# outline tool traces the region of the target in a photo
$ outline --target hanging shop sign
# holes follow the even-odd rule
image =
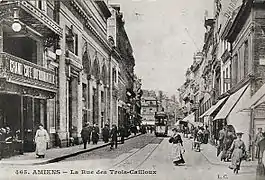
[[[10,59],[9,68],[10,72],[14,74],[20,75],[24,77],[32,79],[37,80],[48,83],[53,84],[55,84],[55,78],[54,74],[47,72],[44,71],[40,69],[18,62],[11,60]]]

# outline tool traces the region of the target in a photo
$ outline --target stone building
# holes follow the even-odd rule
[[[235,10],[233,16],[227,20],[228,22],[224,31],[224,39],[230,43],[229,56],[228,61],[230,61],[231,67],[231,89],[228,91],[230,96],[226,103],[214,119],[222,119],[226,124],[230,124],[234,127],[236,131],[241,131],[246,134],[243,138],[247,145],[249,152],[253,152],[253,147],[254,136],[258,127],[264,128],[264,110],[261,106],[258,113],[253,112],[246,110],[244,110],[245,104],[249,104],[251,97],[256,94],[256,93],[264,83],[265,76],[264,72],[265,68],[263,61],[264,51],[262,48],[264,46],[263,33],[263,21],[265,17],[265,9],[263,5],[264,1],[259,1],[247,0],[242,2],[241,6]]]
[[[115,50],[119,53],[119,57],[117,60],[118,64],[119,64],[117,80],[118,80],[118,111],[117,124],[124,125],[127,129],[133,124],[135,114],[134,113],[134,108],[136,95],[134,91],[134,82],[135,78],[134,73],[135,60],[133,54],[133,50],[126,32],[124,26],[125,22],[123,18],[123,14],[120,10],[120,5],[115,4],[111,4],[111,8],[112,16],[109,22],[109,36],[114,37]]]
[[[2,13],[0,19],[0,78],[1,85],[0,112],[0,126],[10,126],[12,131],[20,130],[20,138],[24,140],[24,145],[26,152],[34,149],[33,140],[38,124],[42,123],[47,130],[51,137],[50,147],[55,146],[69,146],[69,139],[73,137],[76,143],[80,143],[80,133],[84,123],[97,124],[100,129],[106,124],[118,124],[118,101],[120,97],[126,97],[122,100],[128,106],[132,107],[134,76],[133,70],[135,62],[132,53],[132,49],[124,27],[122,15],[116,7],[112,7],[105,1],[82,0],[74,1],[62,1],[49,0],[45,1],[1,1],[0,8]],[[119,84],[123,81],[125,86],[120,91]],[[116,23],[114,28],[111,23],[114,16]]]
[[[58,48],[58,40],[63,37],[63,30],[58,23],[58,11],[55,11],[53,15],[50,14],[49,8],[44,1],[33,2],[25,1],[1,1],[0,6],[1,11],[0,24],[0,74],[0,89],[1,93],[0,104],[0,127],[9,126],[13,132],[20,130],[19,137],[24,140],[24,150],[29,151],[34,151],[33,139],[37,128],[41,122],[50,133],[55,133],[56,129],[56,121],[57,107],[59,80],[57,76],[58,72],[58,58],[55,53]]]
[[[265,120],[264,92],[264,68],[264,34],[263,30],[265,14],[264,1],[245,0],[243,1],[233,1],[229,2],[215,1],[214,15],[212,19],[206,19],[206,32],[204,46],[202,51],[204,56],[201,65],[204,88],[200,89],[203,98],[199,100],[200,102],[200,121],[209,126],[211,131],[211,137],[218,140],[218,132],[224,125],[228,125],[236,132],[240,131],[244,133],[243,139],[246,144],[249,154],[253,156],[254,148],[253,143],[256,131],[260,126],[264,131]]]

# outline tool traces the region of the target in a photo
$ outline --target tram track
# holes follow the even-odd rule
[[[153,153],[158,147],[163,140],[160,139],[156,137],[154,137],[154,138],[150,140],[147,144],[144,145],[140,148],[128,156],[117,163],[116,163],[107,169],[114,168],[116,168],[120,166],[126,162],[128,160],[133,157],[138,153],[144,149],[147,145],[151,144],[156,140],[158,139],[161,140],[160,142],[156,144],[156,145],[148,154],[141,163],[140,163],[133,169],[139,168],[142,164],[148,160]]]

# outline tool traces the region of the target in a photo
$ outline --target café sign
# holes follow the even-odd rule
[[[24,77],[32,79],[37,80],[48,83],[53,84],[55,84],[55,76],[52,74],[36,68],[29,65],[22,64],[22,63],[11,60],[10,59],[9,69],[10,67],[10,72],[15,74],[20,75]]]

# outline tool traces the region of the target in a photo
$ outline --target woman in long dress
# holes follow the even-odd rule
[[[173,128],[175,129],[172,130],[174,134],[173,135],[169,140],[169,143],[173,143],[172,148],[172,159],[174,164],[177,165],[184,163],[185,163],[185,162],[183,158],[184,149],[183,146],[183,142],[180,135],[177,133],[177,129]]]
[[[36,150],[36,155],[41,158],[44,158],[46,153],[47,143],[49,140],[49,136],[47,132],[44,128],[42,124],[40,124],[35,136]]]
[[[236,173],[237,174],[240,169],[241,162],[244,156],[245,152],[245,145],[241,138],[243,133],[240,132],[235,134],[237,134],[237,139],[234,140],[229,150],[231,153],[232,151],[231,160],[231,165],[228,167],[231,169],[233,169],[234,173]]]

